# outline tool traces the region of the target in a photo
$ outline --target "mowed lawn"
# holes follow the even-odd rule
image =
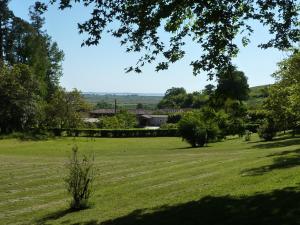
[[[111,139],[67,138],[44,141],[21,141],[12,139],[0,141],[0,224],[53,224],[96,225],[192,225],[200,224],[207,225],[237,225],[246,224],[251,225],[262,224],[269,225],[300,224],[300,193],[298,189],[300,185],[300,138],[281,137],[273,142],[260,142],[255,135],[251,142],[247,143],[237,138],[218,143],[209,144],[208,147],[193,149],[179,138],[143,138]],[[70,199],[65,190],[63,178],[66,173],[65,164],[74,144],[78,145],[80,152],[86,154],[95,153],[96,176],[92,200],[93,204],[92,208],[77,212],[71,212],[67,210]]]

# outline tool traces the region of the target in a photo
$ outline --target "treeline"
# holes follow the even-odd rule
[[[292,131],[293,135],[300,132],[300,53],[296,48],[288,58],[279,63],[279,69],[272,75],[276,80],[275,84],[261,89],[261,93],[257,93],[258,97],[263,99],[261,106],[257,108],[249,107],[244,103],[249,97],[249,87],[247,83],[247,79],[243,72],[239,71],[235,68],[218,73],[218,86],[208,85],[203,92],[196,92],[189,94],[182,88],[173,88],[168,90],[159,105],[162,108],[166,107],[185,108],[194,108],[189,112],[169,116],[168,124],[163,127],[178,127],[181,136],[193,146],[202,146],[209,141],[216,141],[222,139],[228,135],[238,135],[242,136],[246,134],[248,141],[250,132],[257,132],[262,139],[269,141],[273,139],[278,132]],[[198,103],[201,98],[201,104]]]
[[[9,0],[4,0],[0,2],[0,107],[0,133],[8,133],[14,131],[22,131],[36,127],[73,127],[77,126],[81,119],[78,113],[86,106],[80,94],[77,90],[68,92],[59,85],[59,81],[62,74],[62,62],[64,58],[64,53],[43,29],[45,19],[41,16],[41,12],[39,3],[31,7],[29,11],[30,18],[30,22],[25,21],[19,17],[15,16],[8,6]]]

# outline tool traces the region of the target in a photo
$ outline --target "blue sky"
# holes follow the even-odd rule
[[[61,85],[69,89],[76,88],[82,91],[109,92],[157,93],[164,93],[168,88],[175,87],[183,87],[188,91],[195,91],[203,89],[204,86],[209,83],[205,74],[201,74],[196,77],[192,75],[192,69],[189,65],[190,61],[198,58],[201,52],[198,47],[189,42],[186,50],[188,54],[184,60],[171,66],[169,70],[157,73],[153,65],[149,65],[145,67],[142,74],[125,73],[124,68],[135,64],[137,59],[137,55],[125,53],[118,40],[109,36],[104,36],[99,46],[87,47],[81,48],[80,45],[84,37],[78,34],[77,23],[89,17],[89,9],[83,7],[78,5],[70,10],[66,10],[62,12],[53,7],[46,13],[46,21],[45,28],[47,31],[58,44],[65,54],[65,60],[63,64],[64,75],[61,80]],[[276,70],[276,64],[287,55],[274,49],[262,50],[256,47],[258,43],[268,39],[268,34],[260,25],[256,25],[254,34],[252,37],[252,43],[246,48],[241,49],[239,56],[235,60],[235,64],[247,75],[250,86],[254,86],[272,83],[273,81],[270,75]],[[30,5],[34,3],[34,0],[11,0],[10,7],[16,15],[28,20],[28,9]]]

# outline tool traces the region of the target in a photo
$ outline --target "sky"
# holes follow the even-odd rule
[[[147,65],[143,70],[143,74],[125,73],[124,69],[129,66],[135,65],[139,55],[129,53],[125,53],[125,49],[121,46],[118,39],[105,34],[99,46],[81,47],[84,37],[78,33],[77,26],[77,22],[82,22],[89,17],[90,9],[78,5],[69,10],[59,11],[56,7],[51,6],[45,15],[46,23],[44,28],[47,32],[65,53],[65,59],[63,63],[63,71],[64,75],[61,79],[61,85],[68,90],[76,88],[84,92],[135,93],[163,93],[168,89],[172,87],[183,87],[189,92],[202,90],[209,82],[205,73],[194,76],[192,73],[192,67],[189,65],[191,61],[197,59],[201,54],[201,49],[192,43],[188,43],[186,48],[187,56],[179,62],[172,65],[167,71],[155,72],[155,65]],[[246,48],[242,48],[238,56],[234,61],[235,65],[247,75],[249,86],[255,86],[273,83],[274,81],[271,75],[277,69],[277,63],[286,57],[286,53],[280,52],[274,49],[262,50],[257,47],[258,44],[267,40],[269,36],[266,30],[258,24],[256,24],[251,44]],[[28,7],[33,4],[35,0],[11,0],[10,7],[14,14],[28,21]]]

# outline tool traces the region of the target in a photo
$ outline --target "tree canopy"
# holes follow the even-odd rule
[[[258,47],[265,48],[275,47],[280,50],[292,47],[294,43],[300,41],[299,12],[299,0],[239,0],[235,1],[223,0],[198,1],[192,0],[154,0],[148,1],[126,0],[47,0],[51,3],[58,3],[60,9],[70,8],[77,3],[92,8],[91,17],[87,20],[78,24],[79,32],[89,35],[82,45],[97,45],[105,31],[115,37],[120,38],[121,44],[126,46],[126,52],[144,52],[135,66],[127,67],[127,72],[134,71],[139,73],[145,64],[155,62],[159,59],[156,66],[156,71],[168,69],[169,65],[183,58],[186,54],[184,47],[188,38],[199,45],[200,57],[190,63],[196,76],[202,71],[208,72],[209,77],[213,78],[217,71],[232,67],[232,58],[236,57],[239,51],[238,42],[241,36],[241,42],[245,47],[250,41],[250,37],[253,32],[253,27],[257,22],[263,25],[270,32],[271,38],[265,43],[261,43]],[[46,10],[46,5],[38,1],[37,5],[41,10]],[[162,34],[161,30],[169,35],[166,42]]]
[[[269,88],[269,96],[265,102],[265,108],[270,111],[272,117],[277,126],[277,128],[281,130],[285,130],[289,128],[295,129],[300,127],[300,63],[300,54],[297,50],[288,58],[284,60],[278,64],[279,68],[274,74],[275,80],[276,78],[276,83]]]

